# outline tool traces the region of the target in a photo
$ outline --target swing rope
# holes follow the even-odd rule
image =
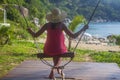
[[[21,7],[20,4],[18,0],[16,0],[18,4],[19,9],[22,14],[23,17],[28,28],[29,28],[29,25],[27,19],[26,19],[24,14],[22,10],[21,11]],[[42,57],[40,56],[42,55],[39,56],[41,61],[45,64],[53,68],[55,66],[52,65],[48,62]],[[39,47],[37,43],[35,38],[33,38],[34,42],[34,43],[36,46],[36,48],[40,48]],[[38,49],[38,53],[42,53],[41,52],[40,49]],[[38,57],[39,54],[36,56]]]
[[[99,0],[94,10],[93,11],[93,12],[90,17],[87,24],[88,26],[93,17],[98,6],[101,0]],[[74,53],[76,49],[83,36],[86,30],[84,30],[81,34],[79,39],[73,51]]]
[[[18,0],[16,0],[18,4],[18,7],[21,13],[22,13],[23,19],[24,19],[27,26],[29,29],[29,25],[27,20],[21,8],[20,4]],[[34,42],[34,43],[36,46],[36,48],[39,48],[39,47],[35,38],[33,38]],[[38,49],[38,53],[42,52],[40,50],[40,49]]]
[[[49,58],[53,56],[48,56],[43,54],[45,53],[41,53],[40,49],[38,52],[40,54],[37,54],[37,57],[40,58],[41,61],[45,64],[53,68],[58,68],[62,69],[73,60],[74,56],[74,53],[76,49],[84,34],[86,30],[84,30],[81,34],[79,39],[73,51],[74,52],[70,52],[63,54],[65,55],[59,55],[62,57],[70,57],[70,60],[66,63],[61,66],[57,67],[56,67],[52,65],[47,61],[43,58]],[[98,4],[94,7],[96,8],[94,9],[92,14],[91,15],[89,20],[87,24],[88,25],[92,19],[99,4],[101,0],[100,0],[96,3]],[[27,27],[29,27],[27,20],[25,17],[24,13],[22,12],[20,4],[18,0],[17,1],[18,5],[20,12],[21,12],[26,24],[27,24]],[[36,38],[33,38],[34,42],[35,43],[37,48],[38,48],[38,45],[35,39]],[[55,5],[55,4],[54,3],[54,5]]]
[[[21,12],[26,24],[27,24],[27,27],[29,27],[27,19],[26,19],[24,14],[21,8],[20,4],[18,0],[15,1],[17,1],[20,12]]]
[[[97,10],[98,6],[99,5],[101,0],[100,0],[96,3],[98,4],[96,5],[94,10],[93,11],[93,12],[90,17],[88,22],[87,25],[89,25],[89,24],[92,19],[94,15],[96,10]],[[84,30],[81,34],[79,39],[73,51],[73,55],[77,47],[83,36],[86,30]],[[70,61],[68,61],[65,65],[64,63],[64,67],[68,64],[74,59],[72,57]]]

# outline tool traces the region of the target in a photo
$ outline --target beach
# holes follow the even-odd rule
[[[92,50],[101,51],[113,51],[120,52],[120,47],[117,45],[112,46],[110,45],[105,44],[107,43],[95,44],[87,44],[83,42],[81,42],[79,43],[77,48],[80,49]],[[78,43],[74,41],[73,41],[72,44],[73,49],[76,45]]]
[[[89,50],[102,51],[114,51],[112,52],[116,51],[114,52],[120,52],[120,46],[116,45],[108,45],[107,43],[93,44],[95,43],[88,44],[84,43],[86,42],[80,41],[77,47],[77,49],[82,49]],[[76,46],[77,42],[78,41],[72,40],[72,48],[74,48]],[[38,41],[41,43],[45,43],[45,39],[42,38]],[[67,47],[68,45],[68,41],[66,38],[65,43]]]
[[[120,22],[105,22],[101,23],[90,23],[89,25],[89,29],[84,33],[87,33],[86,36],[90,41],[87,42],[87,43],[83,40],[82,42],[81,40],[77,48],[80,49],[94,50],[99,51],[116,51],[120,52],[120,46],[113,44],[115,43],[110,44],[112,43],[109,44],[109,39],[108,41],[107,36],[112,35],[119,35],[120,33]],[[77,43],[76,39],[75,41],[74,39],[72,42],[72,47],[74,48]],[[68,45],[68,42],[67,39],[65,43]],[[77,28],[77,32],[78,31],[81,26]],[[102,41],[99,40],[101,39]]]
[[[80,41],[77,47],[79,49],[91,50],[102,51],[111,51],[120,52],[120,46],[113,44],[109,43],[109,39],[108,41],[107,36],[111,35],[112,34],[119,35],[120,33],[120,22],[109,22],[105,23],[92,23],[89,25],[89,29],[85,32],[83,36],[84,38],[84,40]],[[78,36],[77,38],[72,40],[72,45],[71,45],[73,49],[75,47],[79,38]],[[38,40],[37,41],[44,44],[45,43],[45,39],[46,35],[44,38],[41,38]],[[66,36],[65,38],[65,43],[67,47],[68,45],[68,40]],[[78,29],[76,31],[80,30],[79,29],[79,26]]]

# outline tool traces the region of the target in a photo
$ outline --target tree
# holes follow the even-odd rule
[[[45,4],[45,1],[42,2],[42,1],[39,0],[30,0],[29,3],[28,2],[26,7],[28,8],[29,11],[29,17],[32,19],[36,17],[39,18],[39,20],[40,22],[38,23],[43,24],[44,22],[45,15],[47,11],[46,11],[46,7],[47,5],[46,6],[44,5]],[[46,11],[46,12],[45,12]]]
[[[8,30],[8,28],[4,26],[0,28],[0,45],[3,45],[7,43],[9,39],[9,35],[7,34]]]
[[[119,34],[116,38],[116,44],[120,46],[120,36]]]
[[[75,32],[76,28],[82,23],[85,24],[86,21],[84,17],[80,15],[78,15],[74,17],[68,28],[72,31]],[[69,37],[68,39],[69,41],[68,46],[68,50],[70,50],[72,41],[72,38]]]
[[[11,40],[14,39],[15,39],[15,33],[14,29],[15,27],[13,25],[9,27],[2,26],[0,29],[0,45],[11,44]]]
[[[116,44],[120,46],[120,35],[111,35],[111,38],[116,40]],[[109,37],[108,36],[108,38],[109,38]]]

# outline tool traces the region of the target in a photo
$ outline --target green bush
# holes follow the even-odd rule
[[[9,27],[2,26],[0,29],[0,45],[3,45],[8,43],[9,41],[9,36],[11,36],[7,33],[9,33]]]
[[[118,52],[115,53],[111,52],[95,52],[91,54],[90,55],[94,61],[95,60],[97,62],[103,62],[116,63],[120,66],[120,53]]]
[[[120,35],[116,36],[116,44],[119,45],[120,45]]]

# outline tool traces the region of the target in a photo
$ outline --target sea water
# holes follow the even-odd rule
[[[86,30],[86,33],[88,33],[94,36],[99,37],[106,37],[110,35],[120,35],[120,22],[105,22],[103,23],[90,23],[89,25],[89,29]],[[79,27],[75,30],[78,31],[81,27],[82,26],[84,25],[79,25],[81,26],[77,26]]]

